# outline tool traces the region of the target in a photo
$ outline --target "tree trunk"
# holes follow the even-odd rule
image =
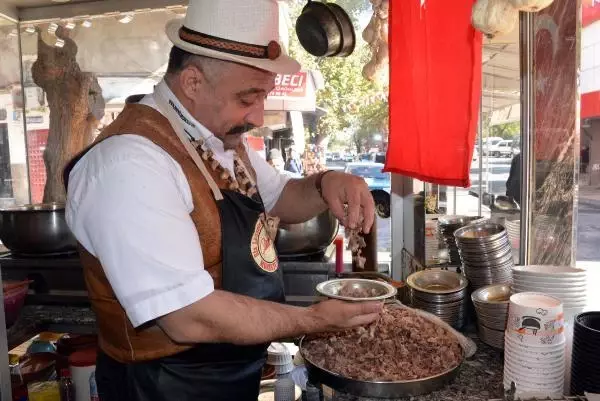
[[[69,161],[93,141],[93,133],[104,113],[104,102],[101,89],[95,76],[90,73],[82,72],[76,60],[77,46],[73,40],[68,37],[68,31],[60,26],[56,32],[57,37],[64,40],[65,44],[63,48],[47,45],[42,38],[42,34],[38,32],[38,58],[32,67],[32,74],[34,82],[46,92],[50,111],[50,126],[47,145],[43,155],[46,168],[47,179],[43,198],[43,202],[65,202],[66,198],[63,180],[63,170]]]

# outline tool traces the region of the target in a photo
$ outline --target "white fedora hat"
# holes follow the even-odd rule
[[[166,32],[169,38],[174,45],[188,52],[199,55],[243,64],[275,73],[290,74],[300,71],[300,66],[298,62],[287,55],[279,43],[279,13],[277,0],[190,0],[185,19],[171,20],[166,27]]]

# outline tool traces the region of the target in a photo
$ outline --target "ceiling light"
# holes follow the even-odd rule
[[[52,0],[53,2],[60,3],[66,3],[70,1],[71,0]]]
[[[122,16],[118,19],[119,22],[125,24],[129,23],[134,19],[134,15],[130,13],[129,13]]]
[[[10,37],[16,37],[18,34],[16,29],[14,29],[7,35]]]
[[[66,42],[62,39],[58,38],[57,39],[55,43],[55,46],[60,48],[64,47],[65,43]]]
[[[89,20],[84,20],[81,25],[86,28],[90,28],[92,26],[92,22]]]
[[[75,28],[76,24],[74,22],[70,21],[71,22],[68,22],[65,26],[67,29],[72,30]]]
[[[52,22],[48,27],[48,33],[53,34],[55,34],[59,26],[57,25],[59,24]]]
[[[25,28],[25,32],[29,34],[32,34],[36,32],[36,31],[35,27],[31,26],[29,26]]]

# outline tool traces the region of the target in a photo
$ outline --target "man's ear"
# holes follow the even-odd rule
[[[203,72],[197,67],[193,65],[189,65],[180,72],[179,77],[179,83],[181,90],[186,97],[191,100],[196,99],[198,94],[202,91],[202,87],[207,84],[206,78]]]

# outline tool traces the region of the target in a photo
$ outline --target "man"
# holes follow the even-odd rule
[[[509,172],[509,176],[506,183],[506,196],[507,196],[513,199],[520,205],[521,203],[521,158],[520,153],[513,157],[510,168]]]
[[[297,152],[292,148],[287,148],[287,159],[285,165],[285,171],[292,173],[301,175],[303,172],[302,163],[299,158]]]
[[[276,74],[298,72],[299,64],[283,53],[278,43],[278,9],[275,0],[190,0],[185,21],[177,20],[167,24],[167,34],[173,43],[167,74],[152,95],[145,96],[137,103],[127,105],[117,119],[103,131],[92,147],[73,160],[64,172],[68,190],[67,221],[78,241],[88,291],[97,319],[100,346],[96,374],[101,401],[182,400],[256,400],[266,348],[270,341],[310,333],[344,329],[373,322],[381,310],[381,304],[328,301],[306,308],[283,305],[283,286],[272,236],[277,222],[296,223],[308,220],[328,207],[346,226],[370,231],[374,216],[373,200],[362,179],[333,171],[294,181],[277,173],[260,156],[249,150],[242,133],[263,124],[264,100],[273,87]]]

